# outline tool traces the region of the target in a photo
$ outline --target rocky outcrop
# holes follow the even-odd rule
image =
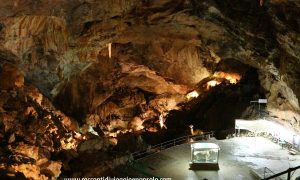
[[[9,77],[9,81],[2,81],[0,88],[0,137],[1,141],[0,168],[1,172],[6,172],[6,177],[11,176],[19,177],[18,173],[29,179],[40,179],[57,178],[61,172],[62,163],[58,160],[54,160],[52,154],[65,150],[76,149],[77,145],[82,139],[82,135],[74,130],[70,128],[70,124],[62,113],[54,109],[49,100],[45,97],[34,87],[24,83],[24,76],[15,66],[6,63],[1,68],[0,77],[4,80]]]
[[[63,61],[62,56],[68,47],[68,35],[66,25],[64,20],[60,18],[47,16],[21,16],[23,17],[0,18],[2,26],[1,33],[1,37],[0,42],[4,45],[0,48],[12,53],[18,57],[13,63],[18,65],[26,75],[26,79],[41,89],[45,94],[49,95],[49,92],[59,80],[61,68],[60,65]],[[5,59],[11,61],[11,57]]]
[[[11,90],[21,88],[24,86],[24,77],[23,73],[19,71],[16,67],[11,64],[5,63],[2,68],[0,77],[1,81],[0,84],[0,88],[3,90]]]
[[[187,93],[188,88],[182,85],[178,85],[168,81],[145,66],[126,63],[118,63],[116,59],[110,59],[100,56],[97,63],[91,63],[78,74],[77,74],[68,81],[57,87],[62,89],[54,90],[60,93],[56,95],[56,100],[63,110],[74,116],[86,118],[84,122],[94,128],[100,127],[101,131],[106,135],[115,137],[120,132],[125,133],[129,131],[139,131],[144,129],[143,123],[149,120],[154,122],[150,124],[159,124],[159,117],[164,113],[177,108],[177,104],[185,100],[184,94]]]
[[[300,2],[292,0],[209,0],[205,1],[185,0],[109,0],[57,0],[53,1],[15,0],[0,3],[0,86],[1,137],[4,141],[5,150],[13,155],[17,154],[23,158],[16,171],[22,172],[24,176],[34,178],[57,177],[60,166],[71,169],[67,162],[79,154],[68,152],[77,149],[78,142],[84,139],[81,133],[85,133],[85,138],[91,140],[81,145],[81,152],[108,151],[121,141],[120,136],[128,134],[137,134],[145,132],[158,132],[169,127],[165,123],[170,111],[182,108],[194,114],[185,117],[191,117],[218,130],[233,127],[232,122],[235,116],[227,115],[230,107],[236,110],[235,115],[249,116],[249,101],[264,98],[268,99],[266,115],[290,126],[299,131],[300,65],[299,14]],[[66,160],[61,163],[49,157],[49,152],[60,152],[63,150],[68,151]],[[47,161],[38,163],[41,157],[29,152],[42,152]],[[3,164],[4,170],[11,166],[6,158]],[[225,114],[222,123],[218,122],[218,114]],[[51,100],[62,112],[56,110],[50,102]],[[183,124],[174,120],[168,124]],[[111,162],[115,160],[107,158],[104,162]],[[24,165],[23,160],[31,162]],[[96,162],[97,167],[104,164]],[[255,76],[254,80],[248,80]]]
[[[170,1],[110,1],[58,1],[46,3],[28,0],[2,3],[1,30],[2,53],[4,58],[18,65],[24,72],[25,78],[41,89],[43,93],[50,97],[50,91],[64,111],[81,119],[88,114],[94,113],[98,107],[102,107],[116,95],[120,88],[140,89],[146,97],[148,92],[156,95],[169,94],[185,94],[192,89],[200,82],[213,76],[215,72],[223,61],[238,61],[258,69],[260,74],[261,85],[265,88],[269,102],[269,108],[278,111],[292,111],[296,116],[289,120],[298,122],[299,104],[298,72],[299,58],[299,31],[298,22],[296,18],[299,14],[299,3],[290,0],[280,1],[266,1],[262,4],[258,1],[217,1],[197,2],[190,0]],[[112,59],[105,59],[108,55],[107,44],[112,43]],[[226,69],[235,72],[235,66]],[[34,8],[34,13],[29,10]],[[287,100],[282,101],[282,97]]]

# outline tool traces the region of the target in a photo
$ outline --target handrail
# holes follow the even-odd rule
[[[211,132],[207,132],[199,135],[190,135],[184,136],[170,140],[160,143],[149,148],[131,153],[130,157],[130,161],[139,159],[161,151],[175,146],[189,142],[190,142],[191,139],[195,139],[196,140],[202,138],[200,139],[205,139],[203,138],[208,137],[209,138],[214,136],[214,132],[212,130]]]
[[[254,134],[253,135],[253,136],[257,136],[266,138],[274,142],[275,139],[275,142],[281,143],[282,147],[282,148],[290,150],[294,150],[298,152],[300,152],[300,149],[295,147],[296,144],[295,143],[291,143],[284,140],[282,140],[279,138],[275,137],[271,134],[267,132],[264,132],[256,133],[252,131],[248,131]],[[234,137],[233,133],[231,136]],[[236,134],[235,132],[234,134]]]
[[[266,173],[268,170],[271,174],[272,172],[272,176],[273,175],[277,174],[275,173],[270,169],[266,167],[264,167],[264,177],[262,178],[266,178]],[[282,180],[280,179],[282,178],[278,177],[279,180]],[[275,179],[277,179],[276,177]]]
[[[274,178],[275,178],[282,175],[287,173],[288,175],[287,179],[290,180],[291,178],[291,172],[296,170],[300,168],[300,166],[295,167],[291,168],[290,168],[284,171],[273,175],[269,177],[262,179],[264,180],[268,180]]]

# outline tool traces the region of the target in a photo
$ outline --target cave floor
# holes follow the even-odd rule
[[[256,175],[259,174],[262,178],[264,166],[276,173],[281,172],[289,168],[300,164],[300,155],[290,155],[287,150],[269,140],[262,137],[236,137],[231,139],[221,140],[212,139],[208,141],[219,145],[221,149],[219,161],[220,171],[199,171],[189,170],[190,152],[190,145],[186,144],[180,145],[146,157],[135,162],[135,169],[127,173],[134,177],[142,174],[155,177],[170,177],[174,180],[186,180],[202,179],[206,178],[210,180],[219,179],[239,180],[240,179],[261,179]],[[300,170],[296,170],[292,177],[293,180],[300,175]],[[286,179],[287,174],[280,178]]]

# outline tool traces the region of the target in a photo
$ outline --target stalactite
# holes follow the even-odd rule
[[[260,6],[263,6],[263,2],[264,4],[263,0],[260,0]]]
[[[110,59],[112,55],[111,51],[111,47],[112,43],[108,43],[107,45],[108,47],[109,57]]]

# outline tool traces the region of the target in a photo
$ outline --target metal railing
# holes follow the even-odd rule
[[[186,143],[207,139],[209,139],[214,136],[214,132],[212,130],[211,132],[207,132],[202,134],[196,135],[190,135],[184,136],[167,141],[164,142],[153,146],[151,146],[146,149],[132,153],[131,153],[130,157],[130,161],[132,161],[137,160],[150,155],[161,151],[172,147]]]
[[[264,167],[264,176],[263,177],[264,179],[271,176],[275,175],[276,173],[273,172],[273,171],[266,167]],[[275,180],[283,180],[279,177],[275,177]]]
[[[236,133],[228,135],[227,138],[238,137],[262,137],[268,139],[274,143],[276,143],[280,145],[283,149],[288,149],[286,150],[300,152],[300,150],[297,144],[293,142],[293,143],[288,142],[277,137],[275,137],[271,134],[267,132],[263,132],[257,133],[250,131],[247,132],[249,133]]]
[[[300,166],[295,167],[291,168],[290,168],[282,172],[275,174],[274,172],[274,175],[268,177],[264,177],[264,179],[262,180],[267,180],[275,178],[275,179],[282,175],[287,174],[287,180],[290,180],[292,175],[291,172],[295,171],[300,168]]]
[[[282,146],[281,147],[290,151],[296,151],[297,154],[298,152],[299,154],[300,150],[297,144],[288,142],[279,138],[273,136],[269,133],[267,132],[255,133],[250,131],[247,133],[238,133],[238,137],[244,136],[249,137],[255,137],[257,136],[266,138],[270,140],[275,143],[277,143]],[[264,168],[263,180],[275,179],[276,180],[281,180],[283,179],[278,176],[281,176],[285,174],[287,174],[287,179],[290,180],[291,176],[293,175],[292,172],[295,171],[300,168],[300,166],[296,166],[298,167],[291,168],[279,173],[275,173],[271,170],[269,168],[265,167]],[[226,137],[229,138],[237,137],[237,133],[235,133],[230,135]]]

